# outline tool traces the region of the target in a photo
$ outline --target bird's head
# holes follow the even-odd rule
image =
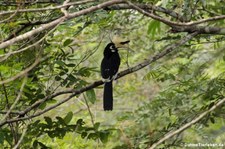
[[[118,48],[126,48],[128,43],[129,43],[129,40],[125,40],[121,38],[117,37],[114,37],[111,43],[110,43],[105,47],[104,54],[106,57],[110,57],[112,55],[110,54],[116,53],[118,52]]]

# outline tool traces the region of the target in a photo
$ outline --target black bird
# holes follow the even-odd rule
[[[120,57],[118,52],[118,48],[124,47],[125,44],[129,43],[129,41],[125,41],[121,42],[115,41],[116,42],[112,42],[107,45],[104,50],[104,57],[101,63],[101,73],[102,77],[104,80],[105,84],[104,84],[103,103],[103,107],[105,111],[108,110],[113,110],[113,90],[112,81],[117,77],[117,73],[119,69],[120,61]]]

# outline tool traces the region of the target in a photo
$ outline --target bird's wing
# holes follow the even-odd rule
[[[110,61],[105,58],[103,58],[101,65],[101,74],[102,78],[107,79],[109,78],[110,80]]]
[[[114,75],[118,72],[120,64],[120,58],[118,53],[116,54],[115,55],[111,57],[111,63],[112,69],[111,67],[112,71],[112,73],[111,71],[112,75]]]

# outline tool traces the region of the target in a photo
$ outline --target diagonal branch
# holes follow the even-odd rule
[[[11,14],[16,12],[19,13],[31,12],[35,12],[46,11],[59,9],[75,5],[78,5],[87,3],[91,2],[95,2],[95,0],[82,0],[84,1],[73,2],[57,6],[53,7],[40,8],[32,9],[19,9],[16,11],[17,10],[6,11],[0,12],[0,16],[3,15]]]
[[[25,111],[22,111],[18,118],[16,118],[9,120],[4,121],[0,123],[0,127],[8,123],[10,123],[25,120],[33,118],[41,115],[57,107],[73,98],[73,97],[78,95],[84,92],[97,87],[104,84],[103,83],[100,79],[99,81],[96,81],[93,83],[78,90],[74,89],[72,89],[65,91],[58,92],[44,98],[45,99],[40,100],[32,105],[30,108]],[[129,74],[137,71],[145,67],[163,57],[171,52],[175,49],[182,45],[193,38],[194,37],[198,35],[198,32],[194,32],[194,33],[188,35],[179,41],[166,47],[165,48],[163,51],[135,66],[125,70],[119,73],[116,79],[118,79],[125,76]],[[37,107],[42,103],[49,99],[51,99],[60,95],[64,94],[68,94],[71,93],[68,97],[57,103],[37,113],[30,116],[25,116],[24,115],[33,109]],[[20,117],[23,116],[24,116],[24,117]]]
[[[25,75],[36,66],[38,65],[41,60],[40,56],[38,56],[33,64],[24,70],[20,72],[14,76],[5,80],[0,81],[0,85],[3,84],[5,84],[15,80],[20,77],[24,76]],[[45,56],[44,61],[46,58]]]
[[[23,90],[27,80],[27,77],[25,77],[20,88],[20,90],[14,102],[10,108],[9,108],[7,112],[4,116],[1,121],[4,121],[6,118],[7,120],[7,118],[13,109],[16,105],[20,99],[22,95]]]
[[[7,41],[0,43],[0,49],[6,48],[7,47],[13,44],[22,40],[24,40],[41,32],[48,29],[52,28],[61,23],[67,20],[69,20],[73,18],[75,18],[79,16],[87,14],[95,11],[112,5],[120,3],[124,3],[124,0],[112,0],[87,8],[77,12],[68,14],[67,16],[64,16],[49,23],[42,25],[39,27],[23,34],[13,38]]]
[[[178,13],[172,10],[164,8],[164,7],[157,6],[150,4],[135,4],[135,5],[144,10],[148,12],[157,11],[157,12],[161,12],[172,17],[177,19],[182,22],[184,22],[184,18]],[[106,8],[106,10],[119,10],[128,9],[132,9],[134,8],[130,5],[128,4],[116,4],[118,5],[111,6]]]
[[[128,1],[126,1],[132,8],[145,15],[161,22],[171,27],[172,27],[172,31],[177,32],[189,32],[189,33],[197,31],[202,34],[218,34],[225,35],[225,28],[216,27],[204,26],[198,26],[196,25],[204,23],[206,22],[220,20],[225,19],[225,15],[217,16],[210,18],[200,20],[186,23],[178,22],[171,21],[156,15],[147,11],[132,3]]]
[[[19,50],[13,51],[11,53],[11,51],[7,53],[0,55],[0,62],[4,61],[5,60],[12,55],[23,52],[30,49],[30,48],[35,46],[39,44],[44,40],[45,40],[47,36],[53,32],[54,32],[58,25],[56,26],[49,31],[40,39],[34,43],[26,47]]]
[[[154,19],[162,22],[170,26],[192,26],[204,23],[206,22],[220,20],[225,19],[225,15],[217,16],[210,18],[208,18],[196,21],[185,23],[180,22],[176,22],[164,19],[164,18],[157,16],[152,13],[150,13],[144,9],[143,9],[137,5],[134,4],[128,1],[127,0],[127,4],[131,6],[134,9],[141,13]]]
[[[165,141],[169,139],[175,135],[180,133],[192,126],[194,124],[198,122],[207,115],[211,112],[213,111],[220,106],[225,103],[225,98],[223,99],[218,102],[213,106],[209,109],[204,112],[197,117],[191,121],[187,123],[178,129],[174,131],[168,133],[162,138],[157,142],[152,145],[151,146],[149,149],[153,149],[157,147],[159,145]]]

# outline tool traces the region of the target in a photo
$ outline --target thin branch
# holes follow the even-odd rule
[[[8,94],[6,90],[5,84],[3,82],[2,86],[4,94],[6,101],[6,106],[8,110],[10,107],[9,105]],[[2,82],[3,80],[3,78],[1,72],[0,73],[0,78]]]
[[[1,1],[0,6],[17,6],[23,4],[24,5],[28,5],[41,4],[45,4],[56,3],[60,3],[58,1],[60,0],[48,0],[50,1],[42,0],[29,0],[31,1],[27,0],[28,1],[24,0],[20,0],[19,2],[19,0],[15,2],[16,1],[6,1],[6,0],[2,2]]]
[[[69,7],[63,7],[62,6],[61,11],[64,15],[65,16],[67,17],[68,15],[68,11],[66,9]],[[63,2],[63,6],[64,6],[68,3],[69,3],[70,0],[66,0]]]
[[[9,17],[1,21],[0,20],[0,24],[8,21],[14,17],[14,15],[15,17],[18,12],[19,8],[19,6],[15,12],[14,10],[14,13]]]
[[[26,47],[19,50],[10,52],[5,54],[0,55],[0,62],[4,61],[5,60],[10,56],[15,54],[23,52],[29,49],[34,46],[35,46],[41,42],[50,34],[57,28],[59,24],[52,29],[45,35],[40,39],[36,42]],[[1,58],[2,57],[4,58]]]
[[[85,94],[83,94],[83,97],[88,110],[89,114],[91,118],[92,125],[94,126],[94,118],[89,105],[87,100]]]
[[[37,28],[23,34],[13,38],[5,42],[1,43],[0,44],[0,49],[6,48],[7,47],[15,43],[16,42],[20,42],[18,41],[24,40],[41,32],[48,29],[53,27],[67,20],[83,15],[90,13],[103,8],[116,4],[120,3],[124,3],[124,0],[113,0],[109,1],[99,4],[95,6],[90,7],[77,12],[68,14],[68,16],[64,16],[49,23],[43,25]]]
[[[17,111],[10,111],[10,115],[11,114],[19,115],[21,113]],[[0,111],[0,114],[5,114],[9,111]]]
[[[9,110],[10,108],[10,106],[8,96],[5,85],[3,84],[2,83],[4,94],[5,94],[6,102],[6,109]],[[16,144],[17,140],[17,135],[15,131],[14,127],[12,123],[8,123],[11,130],[11,133]],[[0,72],[0,77],[2,81],[3,79],[2,74]],[[9,116],[9,120],[10,119],[13,117]]]
[[[210,18],[203,19],[198,21],[196,21],[185,23],[175,22],[168,20],[164,19],[164,18],[157,16],[152,13],[150,13],[147,11],[132,3],[128,1],[126,1],[128,4],[129,5],[139,12],[154,19],[162,22],[168,25],[173,27],[174,26],[192,26],[207,22],[212,21],[220,20],[225,19],[225,15],[217,16]]]
[[[173,26],[171,31],[175,33],[178,32],[186,32],[191,33],[196,31],[200,33],[201,34],[212,34],[221,35],[225,35],[225,28],[216,27],[206,26]]]
[[[18,149],[20,144],[21,144],[27,131],[27,126],[23,131],[23,132],[19,140],[15,146],[14,145],[13,149]]]
[[[54,7],[41,8],[31,9],[20,9],[16,11],[15,10],[7,11],[0,12],[0,16],[3,15],[11,14],[17,12],[17,13],[32,12],[46,11],[59,9],[64,8],[71,6],[83,4],[91,2],[95,2],[95,0],[82,0],[84,1],[74,2],[68,3],[64,5],[65,4]]]
[[[132,7],[134,9],[141,13],[154,19],[164,23],[170,26],[178,25],[181,23],[170,21],[171,20],[167,20],[159,16],[157,16],[152,13],[150,13],[147,11],[132,3],[128,1],[126,1],[128,5]],[[181,24],[183,24],[182,22]]]
[[[225,15],[219,15],[221,16],[217,16],[210,18],[202,19],[200,20],[187,23],[184,23],[191,26],[194,25],[202,24],[203,23],[212,21],[216,21],[220,20],[225,19]]]
[[[140,8],[145,10],[149,12],[155,11],[164,13],[165,14],[177,19],[182,22],[184,21],[184,19],[180,14],[175,12],[175,11],[168,9],[167,9],[163,7],[153,5],[149,4],[134,4]],[[133,9],[133,7],[127,4],[118,4],[114,6],[107,7],[106,10],[118,10],[129,9]]]
[[[20,99],[23,92],[23,90],[27,80],[27,77],[25,77],[20,88],[20,90],[16,98],[16,99],[12,105],[8,110],[7,112],[3,117],[1,121],[4,121],[6,118],[7,120],[7,118],[13,109],[16,105]]]
[[[15,80],[20,77],[24,76],[26,74],[31,70],[37,65],[39,64],[41,58],[39,57],[37,57],[34,63],[30,66],[24,70],[20,72],[16,75],[12,77],[2,81],[0,81],[0,85],[3,84],[5,84]]]
[[[157,147],[159,145],[165,141],[169,139],[175,135],[180,133],[192,126],[194,124],[198,122],[207,115],[211,112],[213,111],[224,103],[225,103],[225,98],[223,99],[218,102],[213,106],[209,109],[204,112],[197,117],[191,121],[187,123],[178,129],[174,131],[168,133],[162,138],[157,142],[152,145],[151,146],[149,149],[153,149]]]
[[[12,120],[7,120],[3,122],[0,123],[0,127],[8,123],[16,122],[18,121],[30,119],[41,115],[55,108],[68,101],[75,96],[76,96],[84,92],[97,87],[104,84],[103,83],[102,80],[98,80],[100,81],[95,81],[95,82],[89,85],[77,90],[76,89],[72,89],[55,93],[44,98],[45,99],[40,100],[33,105],[28,109],[29,111],[36,107],[45,101],[49,99],[51,99],[60,95],[65,94],[71,93],[68,97],[57,103],[37,113],[30,116],[27,116],[21,115],[17,118],[11,119]],[[129,74],[137,71],[145,67],[163,57],[171,52],[175,49],[187,42],[197,35],[198,35],[198,32],[194,32],[194,33],[188,35],[179,41],[166,47],[165,48],[163,51],[150,58],[139,64],[133,67],[127,69],[119,73],[116,79],[118,79],[125,76]],[[22,111],[21,114],[24,114],[24,111]],[[20,117],[23,116],[25,117]]]
[[[63,17],[60,18],[55,20],[49,23],[42,25],[39,27],[23,34],[13,38],[4,42],[0,43],[0,49],[3,48],[5,48],[15,43],[16,42],[23,40],[24,40],[33,36],[41,32],[50,28],[54,27],[64,21],[65,18]]]
[[[37,25],[45,24],[53,21],[54,20],[58,19],[59,18],[54,18],[54,19],[42,21],[38,20],[39,21],[35,21],[23,23],[19,23],[19,25],[23,25],[22,26],[14,31],[5,39],[1,41],[0,40],[0,44],[2,42],[8,41],[6,40],[12,39],[12,38],[17,36],[17,35],[28,27],[34,26]]]

